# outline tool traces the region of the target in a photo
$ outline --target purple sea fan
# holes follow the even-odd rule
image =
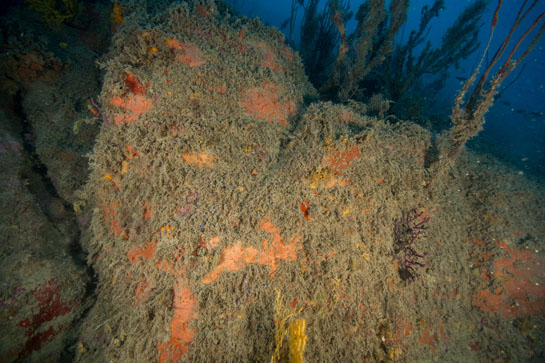
[[[419,276],[417,269],[425,266],[423,260],[429,253],[418,253],[415,246],[418,239],[429,229],[428,224],[430,220],[429,216],[423,217],[423,212],[418,212],[416,207],[406,212],[402,212],[402,216],[400,220],[396,222],[394,230],[394,250],[396,254],[396,258],[399,264],[399,274],[402,279],[411,283]]]

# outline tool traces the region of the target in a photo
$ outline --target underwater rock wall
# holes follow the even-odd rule
[[[477,230],[469,231],[464,222],[472,207],[454,181],[433,180],[425,166],[432,145],[430,133],[412,123],[393,124],[358,113],[366,106],[352,102],[350,107],[325,103],[303,104],[303,99],[316,93],[305,79],[299,57],[284,45],[282,35],[254,20],[230,18],[209,1],[178,5],[144,22],[138,15],[117,33],[107,64],[107,72],[101,97],[103,125],[91,160],[92,174],[85,191],[94,209],[88,259],[99,276],[98,301],[88,317],[81,338],[85,348],[80,361],[221,361],[280,360],[303,356],[309,361],[372,361],[431,359],[436,356],[454,360],[465,354],[487,354],[472,346],[500,347],[499,337],[487,342],[474,327],[482,320],[479,297],[472,297],[471,245],[463,242]]]
[[[257,20],[222,20],[214,4],[179,5],[152,20],[152,26],[121,28],[114,41],[101,96],[103,124],[91,161],[92,171],[87,190],[94,207],[92,226],[93,236],[88,247],[91,261],[99,277],[98,301],[88,320],[93,323],[82,335],[90,351],[110,359],[129,360],[175,360],[187,354],[198,357],[212,353],[205,342],[201,351],[187,352],[191,342],[200,339],[219,312],[208,308],[234,304],[234,296],[220,296],[234,285],[213,283],[221,274],[221,253],[236,244],[237,235],[256,254],[254,263],[269,266],[269,273],[262,268],[261,275],[273,273],[283,262],[294,260],[301,241],[296,235],[283,237],[268,205],[284,193],[282,185],[268,196],[266,191],[281,173],[270,173],[275,168],[293,118],[301,107],[303,95],[314,92],[304,76],[299,58],[285,45],[281,34],[260,24]],[[240,357],[252,357],[254,350],[268,352],[270,339],[261,339],[256,348],[241,340],[218,346],[215,355],[219,358],[232,343],[240,349]],[[97,334],[104,336],[105,341],[117,340],[112,349],[96,346]],[[107,332],[95,327],[108,321]],[[198,297],[211,294],[205,301]],[[203,328],[193,325],[202,321]],[[272,245],[262,242],[270,238]],[[296,204],[294,214],[300,213]],[[257,215],[245,214],[255,210]],[[272,328],[265,335],[274,334]]]
[[[0,362],[24,362],[69,361],[75,349],[70,349],[78,340],[81,317],[93,301],[92,273],[86,266],[79,239],[90,221],[83,215],[76,215],[80,210],[75,193],[86,181],[88,174],[88,164],[85,154],[91,151],[99,126],[87,108],[87,101],[99,91],[99,72],[93,60],[108,44],[87,44],[79,37],[91,28],[84,28],[85,20],[96,14],[89,5],[87,17],[78,16],[79,28],[51,27],[22,6],[14,6],[8,13],[2,14],[0,29],[0,94],[0,273],[2,283],[0,287]],[[76,120],[85,120],[84,126],[78,129]],[[104,32],[95,32],[95,39],[104,36]],[[95,18],[95,24],[98,28],[102,22]]]
[[[543,188],[486,157],[463,151],[455,165],[438,178],[428,169],[438,143],[428,131],[412,123],[398,120],[394,125],[383,119],[386,100],[370,100],[367,105],[349,101],[347,105],[319,102],[305,75],[299,56],[286,46],[281,34],[255,20],[231,16],[223,2],[193,1],[171,6],[165,2],[145,7],[129,0],[113,7],[116,32],[110,53],[99,61],[106,73],[99,99],[85,102],[91,94],[78,77],[55,78],[57,83],[29,87],[21,104],[35,130],[35,149],[59,195],[74,206],[90,268],[87,272],[67,257],[63,246],[69,242],[54,209],[44,214],[20,175],[29,175],[21,141],[7,131],[0,134],[3,191],[0,200],[12,214],[2,216],[2,273],[8,283],[2,287],[2,327],[14,340],[2,340],[1,359],[38,361],[74,358],[77,362],[276,361],[462,361],[539,360],[544,357],[545,263],[540,245],[545,241]],[[88,175],[83,156],[101,123],[89,161],[90,174],[83,190],[75,190]],[[58,92],[61,97],[53,102],[44,97]],[[69,94],[75,84],[81,85],[83,92]],[[62,209],[62,203],[41,204]],[[56,89],[64,81],[73,86]],[[89,33],[81,41],[93,41]]]
[[[39,184],[39,175],[32,171],[31,163],[24,152],[22,143],[11,135],[10,130],[2,126],[0,130],[0,222],[1,237],[0,258],[0,274],[2,278],[2,285],[0,289],[0,329],[3,335],[0,347],[0,360],[7,362],[24,361],[59,361],[65,347],[75,336],[75,322],[82,314],[85,307],[86,289],[89,279],[84,265],[76,265],[68,252],[72,243],[71,234],[64,227],[68,227],[71,223],[60,223],[66,213],[61,201],[53,199],[41,205],[31,187]],[[1,117],[8,118],[4,112]]]
[[[492,261],[502,261],[494,238],[486,234],[489,227],[474,214],[477,209],[462,187],[475,164],[469,158],[441,179],[433,180],[425,164],[433,147],[430,133],[409,122],[393,124],[360,113],[366,106],[352,102],[347,106],[324,103],[304,104],[302,100],[316,93],[305,79],[299,57],[284,45],[282,35],[254,20],[231,18],[210,1],[179,5],[149,19],[136,13],[118,32],[108,59],[106,76],[100,99],[103,123],[91,160],[91,175],[85,191],[93,211],[88,249],[89,260],[98,276],[97,303],[85,319],[79,361],[205,361],[296,360],[320,361],[459,360],[462,356],[502,358],[507,350],[516,355],[543,353],[543,345],[524,346],[519,329],[497,314],[485,319],[482,311],[495,314],[511,296],[487,290],[476,275],[489,273]],[[543,303],[534,308],[506,315],[511,317],[543,314]],[[527,289],[518,300],[539,298],[542,293]],[[533,222],[525,226],[534,235],[543,236],[543,229]],[[544,279],[538,266],[526,279]],[[513,334],[506,343],[501,331]],[[510,267],[513,259],[499,263]],[[528,259],[542,260],[538,254]]]

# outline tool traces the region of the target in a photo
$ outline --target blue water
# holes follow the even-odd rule
[[[532,53],[507,78],[500,89],[500,96],[486,115],[484,129],[478,136],[469,142],[468,147],[481,153],[487,153],[512,166],[514,172],[538,176],[545,179],[545,36],[539,40]],[[494,0],[490,0],[481,22],[480,39],[481,47],[467,59],[461,63],[459,69],[451,68],[444,88],[433,97],[433,102],[427,106],[448,119],[456,94],[463,84],[461,80],[468,78],[481,56],[490,35],[492,17],[498,3]],[[265,0],[230,0],[229,2],[243,14],[249,17],[258,17],[266,24],[279,28],[284,20],[289,17],[292,1],[288,0],[269,1]],[[446,30],[463,10],[473,0],[446,0],[445,5],[439,16],[431,21],[431,30],[426,38],[436,47],[441,44],[441,38]],[[498,23],[488,55],[486,59],[490,59],[509,32],[523,0],[505,0],[499,12]],[[410,2],[407,21],[397,35],[397,40],[402,41],[414,29],[419,25],[422,5],[432,5],[432,0],[416,0]],[[507,54],[520,37],[528,28],[538,15],[545,11],[545,2],[538,3],[513,36]],[[537,33],[538,27],[520,46],[514,58],[518,58],[527,48],[530,40]],[[356,12],[362,1],[350,1],[351,11]],[[297,44],[300,35],[298,27],[295,27],[293,38]],[[354,28],[356,22],[352,20],[347,26],[348,31]],[[303,9],[299,8],[297,18],[300,25]],[[503,64],[505,57],[497,64]],[[287,37],[288,29],[283,30]],[[322,0],[321,7],[327,2]]]

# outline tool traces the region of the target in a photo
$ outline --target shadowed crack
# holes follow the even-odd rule
[[[93,269],[86,263],[87,255],[81,246],[81,231],[77,222],[75,213],[70,202],[63,199],[59,194],[48,173],[48,169],[36,151],[36,137],[33,126],[28,120],[21,106],[23,97],[21,90],[17,95],[15,101],[15,113],[19,123],[20,137],[23,142],[25,164],[22,168],[21,178],[28,190],[33,196],[40,209],[51,224],[68,242],[66,246],[58,246],[67,250],[76,266],[85,267],[89,279],[85,287],[85,294],[83,298],[84,309],[79,319],[72,322],[72,328],[74,332],[78,332],[84,319],[94,304],[97,278]],[[65,342],[65,348],[61,355],[61,362],[73,362],[76,354],[75,347],[80,336],[76,333],[68,336]]]

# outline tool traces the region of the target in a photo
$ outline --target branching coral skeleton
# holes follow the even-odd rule
[[[498,0],[498,4],[494,12],[491,24],[491,33],[487,45],[479,63],[471,76],[465,83],[455,99],[455,104],[450,118],[453,124],[451,131],[451,144],[448,154],[449,159],[454,159],[469,139],[477,135],[481,130],[484,123],[484,116],[493,104],[495,95],[498,93],[498,89],[507,76],[520,64],[533,49],[545,31],[545,11],[539,14],[524,33],[520,36],[497,73],[488,81],[492,69],[497,65],[507,49],[515,32],[540,1],[534,0],[531,5],[527,6],[529,0],[524,0],[508,34],[501,44],[475,86],[465,106],[464,101],[466,95],[480,73],[480,69],[491,44],[495,29],[498,22],[498,15],[502,5],[502,0]],[[541,26],[526,50],[518,59],[514,59],[515,54],[521,44],[534,30],[540,23]],[[484,87],[488,83],[488,88]]]

